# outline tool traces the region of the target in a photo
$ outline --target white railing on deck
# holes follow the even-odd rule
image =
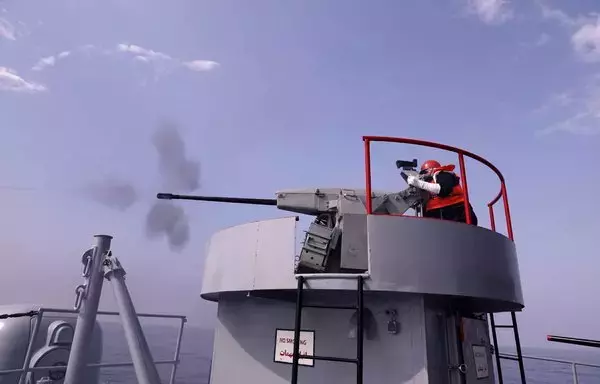
[[[56,370],[58,366],[40,367],[29,367],[33,353],[33,346],[39,332],[42,318],[45,313],[64,314],[77,314],[77,310],[52,308],[39,308],[36,315],[33,315],[36,319],[31,338],[27,348],[23,368],[16,369],[0,370],[0,377],[7,374],[18,373],[24,374],[31,372],[49,370]],[[137,313],[137,317],[146,318],[175,319],[179,319],[179,328],[174,356],[174,360],[155,360],[153,364],[162,365],[168,364],[172,366],[169,384],[174,384],[180,355],[183,332],[186,321],[186,316],[180,315],[155,314],[145,313]],[[86,365],[90,368],[108,368],[133,366],[133,362],[123,362],[121,363],[95,363]],[[119,316],[119,312],[105,311],[98,311],[97,315]],[[21,377],[19,383],[23,382]]]
[[[522,355],[522,359],[529,360],[543,361],[563,364],[567,364],[571,365],[573,381],[573,384],[579,384],[579,379],[577,369],[578,366],[582,366],[596,368],[600,368],[600,365],[586,363],[567,360],[552,358],[536,356],[528,355]],[[517,358],[516,354],[501,353],[500,356],[503,357],[513,358]]]

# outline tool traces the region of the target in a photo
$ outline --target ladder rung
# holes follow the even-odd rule
[[[356,364],[358,363],[358,359],[354,358],[354,359],[350,358],[346,358],[327,356],[318,356],[302,355],[301,358],[304,359],[310,359],[326,361],[343,362],[348,363],[352,363]]]
[[[359,309],[355,306],[337,306],[317,305],[302,305],[303,308],[316,308],[331,309],[350,310],[356,310]]]
[[[514,328],[514,326],[512,325],[495,325],[495,328]]]
[[[357,304],[354,306],[340,306],[320,305],[316,304],[312,305],[304,305],[302,296],[304,288],[304,283],[307,276],[301,274],[297,274],[298,282],[296,304],[296,311],[294,331],[294,345],[293,350],[294,358],[292,364],[291,384],[298,384],[298,376],[299,360],[304,359],[348,363],[352,363],[356,365],[356,384],[363,384],[363,323],[364,305],[363,301],[364,287],[364,277],[361,273],[354,276],[358,279],[357,296]],[[358,314],[356,321],[357,333],[356,341],[357,343],[356,358],[346,358],[329,356],[307,355],[300,355],[299,347],[299,343],[301,328],[302,308],[315,308],[338,309],[357,310]],[[341,276],[350,277],[343,274],[333,274],[337,277]],[[314,277],[319,276],[310,274],[308,277]]]

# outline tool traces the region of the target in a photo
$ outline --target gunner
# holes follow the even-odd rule
[[[460,184],[460,177],[454,173],[455,165],[449,165],[442,166],[438,161],[432,160],[428,160],[422,164],[420,173],[422,178],[410,175],[407,179],[408,184],[429,192],[430,197],[424,208],[423,217],[436,218],[466,223],[466,214],[465,210],[463,190]],[[478,225],[478,220],[470,203],[469,205],[471,224]]]

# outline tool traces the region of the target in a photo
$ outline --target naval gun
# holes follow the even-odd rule
[[[187,200],[270,206],[275,206],[279,209],[300,214],[316,216],[306,232],[302,248],[296,264],[296,273],[337,273],[359,273],[367,270],[367,266],[344,262],[342,255],[344,244],[341,245],[344,231],[344,219],[354,215],[366,215],[366,191],[362,189],[332,188],[309,188],[303,189],[283,190],[276,192],[276,198],[270,199],[213,196],[184,195],[167,193],[158,193],[156,198],[166,200]],[[372,208],[373,214],[382,214],[403,215],[412,208],[417,215],[422,215],[422,209],[428,198],[427,192],[410,185],[398,192],[384,191],[371,191]],[[426,180],[426,176],[417,172],[417,158],[411,161],[399,160],[395,164],[405,182],[410,175]]]

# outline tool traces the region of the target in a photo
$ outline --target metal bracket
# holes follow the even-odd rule
[[[449,365],[449,370],[457,370],[462,374],[466,374],[467,372],[467,365],[463,363],[464,364],[454,365]]]
[[[114,273],[118,271],[125,277],[126,273],[122,265],[117,257],[112,255],[111,250],[106,255],[103,261],[102,266],[103,264],[104,277],[108,279],[108,274]]]
[[[394,335],[399,333],[399,325],[397,321],[397,311],[394,309],[390,309],[385,311],[386,315],[390,316],[389,317],[389,320],[387,326],[387,330],[389,334],[394,334]]]
[[[91,248],[84,252],[82,256],[82,263],[84,266],[82,272],[82,277],[87,278],[91,275],[90,274],[95,247]]]
[[[87,295],[88,291],[88,287],[90,274],[93,261],[93,257],[96,247],[92,247],[83,253],[81,260],[83,265],[82,272],[82,276],[84,280],[83,284],[78,285],[75,289],[75,295],[74,310],[79,311],[81,304],[83,300]]]

